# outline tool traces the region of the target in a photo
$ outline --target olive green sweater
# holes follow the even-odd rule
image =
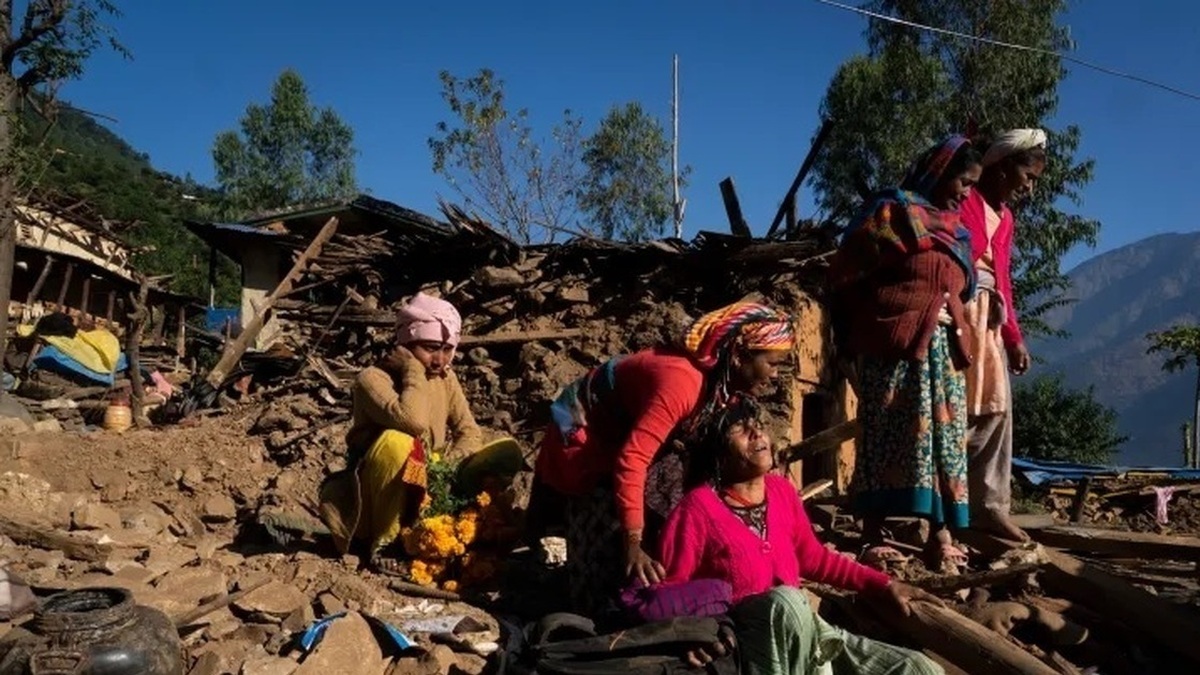
[[[409,434],[421,440],[429,452],[443,453],[449,458],[460,460],[477,452],[482,444],[481,432],[474,419],[459,381],[452,370],[443,376],[429,377],[423,365],[402,347],[375,366],[364,369],[358,376],[353,387],[352,425],[347,435],[347,442],[352,456],[365,452],[383,430],[392,429]]]

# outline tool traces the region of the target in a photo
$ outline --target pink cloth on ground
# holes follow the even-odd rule
[[[691,490],[669,517],[661,542],[661,560],[666,570],[666,584],[678,583],[696,579],[717,579],[727,581],[732,587],[734,603],[748,596],[765,592],[778,585],[798,586],[803,578],[852,591],[886,587],[891,581],[888,576],[828,549],[819,542],[795,489],[788,480],[778,476],[766,476],[766,538],[761,538],[725,505],[712,487],[706,485]]]

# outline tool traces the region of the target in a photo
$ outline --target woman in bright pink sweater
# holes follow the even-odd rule
[[[690,490],[668,519],[661,542],[662,562],[666,571],[666,585],[704,579],[725,581],[732,587],[733,617],[743,665],[749,673],[816,673],[828,663],[834,673],[887,673],[895,675],[938,673],[942,670],[922,654],[850,634],[826,623],[812,611],[798,586],[804,579],[858,592],[908,613],[911,599],[936,600],[922,591],[828,549],[818,541],[794,487],[784,478],[768,474],[775,465],[770,440],[759,424],[759,408],[750,397],[742,397],[713,419],[692,451],[693,466],[708,470],[695,475],[703,482]],[[691,658],[701,664],[713,655],[697,651]]]

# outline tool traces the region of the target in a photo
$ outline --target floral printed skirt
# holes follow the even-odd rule
[[[947,326],[934,332],[927,358],[923,362],[863,359],[860,381],[859,417],[863,427],[853,484],[855,510],[859,515],[882,517],[922,517],[935,524],[964,529],[968,524],[966,385],[964,374],[953,367]]]

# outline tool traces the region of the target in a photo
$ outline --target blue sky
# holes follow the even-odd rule
[[[130,62],[106,53],[92,59],[84,79],[65,86],[63,95],[78,106],[118,119],[110,125],[163,170],[212,180],[211,143],[217,132],[235,127],[248,101],[264,101],[278,72],[289,66],[303,74],[316,104],[333,106],[356,131],[359,183],[377,196],[432,214],[438,194],[453,194],[431,170],[426,138],[446,113],[436,74],[443,68],[464,75],[486,65],[506,80],[509,103],[530,108],[545,129],[567,107],[594,123],[611,105],[636,99],[666,120],[669,112],[671,54],[679,53],[681,64],[681,161],[693,166],[685,231],[727,228],[717,182],[732,174],[748,220],[757,233],[765,230],[809,145],[821,96],[840,61],[864,50],[864,18],[806,0],[751,2],[711,0],[601,3],[509,2],[402,3],[364,0],[176,0],[172,2],[120,2],[126,12],[114,26],[135,57]],[[1082,152],[1097,159],[1096,179],[1086,190],[1081,212],[1103,221],[1101,252],[1158,232],[1196,230],[1186,196],[1195,192],[1200,132],[1200,103],[1070,65],[1070,75],[1062,87],[1059,121],[1079,123],[1083,130]],[[1200,4],[1178,0],[1146,0],[1135,12],[1127,2],[1077,2],[1067,18],[1081,57],[1200,92]],[[1095,253],[1077,249],[1066,260],[1072,265]]]

